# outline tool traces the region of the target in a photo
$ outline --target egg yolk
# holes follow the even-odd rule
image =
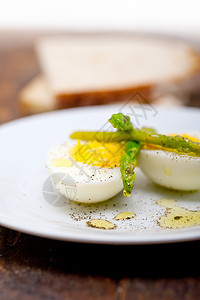
[[[97,166],[106,168],[110,168],[119,167],[120,165],[121,159],[123,155],[125,152],[125,147],[124,143],[104,143],[96,141],[92,141],[87,143],[82,143],[78,140],[76,145],[71,148],[69,152],[70,156],[75,160],[82,163],[94,166]]]

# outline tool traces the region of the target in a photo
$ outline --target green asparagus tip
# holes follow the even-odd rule
[[[109,120],[108,120],[112,125],[112,126],[118,130],[123,130],[127,131],[132,129],[133,127],[129,116],[126,116],[121,113],[116,113],[118,114],[113,114]]]

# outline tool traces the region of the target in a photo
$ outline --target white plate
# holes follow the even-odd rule
[[[157,205],[156,201],[162,198],[176,199],[180,205],[190,209],[198,209],[200,205],[200,192],[190,193],[179,193],[160,188],[152,183],[137,169],[136,181],[133,195],[128,200],[121,194],[106,202],[96,205],[86,206],[68,202],[60,207],[50,204],[51,199],[43,193],[44,183],[48,177],[45,167],[46,154],[49,148],[55,145],[66,141],[70,133],[76,130],[107,130],[109,126],[106,120],[110,117],[112,113],[120,111],[132,114],[135,120],[135,125],[142,126],[153,126],[161,132],[169,132],[200,131],[200,110],[189,108],[168,109],[160,108],[155,108],[151,106],[131,105],[127,104],[123,107],[117,105],[80,108],[59,111],[37,115],[21,119],[0,126],[0,140],[1,144],[0,155],[0,224],[6,227],[34,235],[68,241],[113,244],[140,244],[174,242],[200,239],[200,226],[178,229],[165,229],[158,226],[157,219],[165,213],[165,208]],[[104,218],[117,224],[117,228],[112,230],[104,230],[88,227],[86,221],[90,218]],[[114,221],[113,217],[118,213],[123,211],[133,211],[137,214],[134,219],[123,221]]]

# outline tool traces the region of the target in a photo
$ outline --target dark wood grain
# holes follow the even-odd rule
[[[29,300],[36,299],[67,300],[90,300],[99,299],[110,300],[151,299],[158,300],[163,299],[169,300],[173,299],[181,300],[200,299],[200,264],[199,260],[200,246],[200,241],[184,243],[161,245],[138,246],[96,245],[61,242],[32,236],[0,227],[0,299],[12,300],[16,299]],[[23,85],[39,72],[39,67],[34,53],[33,44],[36,35],[28,35],[28,37],[7,32],[0,33],[0,124],[20,117],[17,95]],[[199,106],[199,96],[196,94],[191,97],[190,105]]]
[[[14,119],[20,117],[20,112],[18,100],[18,94],[20,90],[33,76],[39,72],[37,61],[33,47],[29,44],[20,47],[20,40],[19,43],[15,40],[13,36],[9,37],[14,40],[12,44],[10,40],[8,44],[7,39],[0,37],[0,124]]]

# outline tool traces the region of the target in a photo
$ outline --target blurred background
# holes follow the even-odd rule
[[[44,0],[26,1],[22,0],[14,1],[1,1],[0,20],[0,124],[5,122],[29,114],[68,107],[108,103],[125,100],[132,95],[135,102],[134,92],[139,92],[144,96],[144,100],[160,105],[175,106],[185,105],[192,106],[200,106],[200,87],[199,83],[200,63],[199,53],[200,49],[200,21],[199,14],[200,4],[199,0],[174,0],[163,1],[155,0],[126,1],[118,0],[103,1],[81,0],[70,1],[66,0],[48,1]],[[108,77],[107,83],[103,82],[103,72],[92,81],[92,72],[100,74],[98,62],[91,59],[101,47],[102,43],[100,66],[104,65],[104,70]],[[79,73],[79,68],[88,74],[87,79],[78,84],[81,78],[74,82]],[[126,60],[126,52],[133,53],[133,61],[130,56]],[[139,70],[140,79],[134,74],[134,70]],[[72,68],[76,70],[75,75],[70,74]],[[112,55],[111,48],[115,59],[110,63]],[[156,56],[161,58],[156,64]],[[119,73],[116,77],[116,64]],[[87,48],[87,53],[83,54],[85,47]],[[73,83],[69,86],[70,79]],[[158,63],[163,60],[164,64]]]
[[[84,0],[85,1],[77,0],[72,1],[62,0],[55,0],[49,1],[45,0],[39,1],[40,0],[30,1],[20,0],[16,1],[8,0],[6,1],[1,1],[0,22],[1,28],[14,29],[42,29],[80,31],[122,31],[134,31],[166,34],[192,38],[198,38],[200,31],[199,11],[200,5],[198,0],[169,0],[164,2],[157,0],[142,0],[138,1],[130,0],[112,0],[108,1],[104,0],[100,1]]]

